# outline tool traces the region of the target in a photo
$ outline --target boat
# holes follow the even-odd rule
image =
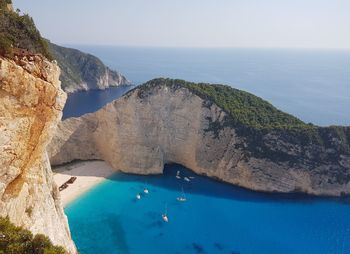
[[[190,182],[190,179],[188,177],[184,177],[184,180],[188,182]]]
[[[180,179],[182,178],[178,175],[176,175],[177,180],[178,179]]]
[[[186,196],[185,198],[185,194],[182,186],[182,195],[181,196],[176,198],[178,200],[176,201],[183,202],[187,201]]]
[[[180,173],[179,169],[177,172],[177,175],[181,174]]]
[[[162,214],[163,221],[165,222],[169,222],[168,218],[166,214]]]
[[[195,179],[195,177],[193,176],[188,177],[191,179]]]
[[[165,212],[166,213],[162,214],[162,218],[164,222],[169,222],[169,220],[167,214],[167,205],[165,208]]]
[[[65,183],[72,184],[76,181],[77,177],[72,177]]]
[[[147,187],[147,182],[144,183],[144,187],[143,191],[145,194],[149,194],[149,189]]]
[[[136,197],[138,200],[141,199],[141,195],[139,194],[137,194]]]

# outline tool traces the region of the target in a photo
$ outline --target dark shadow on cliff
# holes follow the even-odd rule
[[[208,196],[212,196],[220,198],[251,202],[274,202],[289,203],[287,202],[309,203],[325,201],[329,201],[350,204],[350,197],[342,197],[338,198],[328,197],[320,197],[298,193],[267,193],[254,191],[239,187],[204,176],[197,175],[190,170],[181,165],[176,164],[166,165],[162,175],[147,175],[149,176],[121,173],[117,173],[110,177],[110,180],[122,182],[140,182],[140,188],[155,186],[173,190],[181,192],[182,187],[186,193]],[[75,161],[65,166],[69,167],[79,163],[85,163],[81,161]],[[179,171],[181,179],[176,179],[177,171]],[[76,175],[72,174],[72,176],[86,176],[86,174],[80,174]],[[52,171],[58,172],[55,166]],[[190,181],[183,180],[186,176]]]

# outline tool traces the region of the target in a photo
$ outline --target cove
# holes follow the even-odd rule
[[[105,106],[107,104],[120,97],[130,90],[136,86],[130,85],[125,85],[123,86],[115,87],[111,87],[107,89],[103,90],[99,90],[81,91],[69,94],[68,95],[66,103],[63,112],[63,120],[70,117],[78,117],[84,114],[94,112]]]
[[[69,205],[65,210],[68,217],[73,238],[81,254],[108,253],[112,254],[171,253],[177,254],[204,253],[210,254],[279,253],[302,253],[335,254],[350,253],[350,201],[344,198],[337,199],[314,197],[298,194],[270,194],[254,192],[216,181],[203,176],[194,175],[191,171],[179,165],[166,165],[163,175],[143,176],[117,173],[110,178]],[[196,177],[189,182],[175,177],[178,170],[181,176]],[[175,199],[180,196],[183,187],[187,201],[181,203]],[[163,222],[161,215],[167,209],[169,223]],[[142,192],[146,186],[149,190],[149,195]],[[136,199],[136,193],[141,193],[141,200]]]

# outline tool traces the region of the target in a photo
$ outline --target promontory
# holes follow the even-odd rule
[[[320,127],[305,123],[295,117],[281,111],[262,99],[246,92],[222,85],[199,84],[163,78],[152,80],[138,87],[96,112],[84,115],[78,118],[70,118],[60,123],[48,150],[51,163],[56,165],[78,160],[88,160],[95,159],[107,161],[117,170],[140,174],[161,174],[165,163],[178,163],[198,173],[253,190],[271,192],[302,192],[317,195],[337,196],[350,194],[350,127],[333,126],[329,127]]]

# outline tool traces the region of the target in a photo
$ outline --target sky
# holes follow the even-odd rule
[[[32,16],[43,36],[58,44],[105,45],[151,47],[231,47],[276,48],[350,48],[350,0],[30,0],[13,0],[15,7]]]

